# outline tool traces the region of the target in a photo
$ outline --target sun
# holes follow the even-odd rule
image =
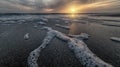
[[[73,6],[69,8],[71,9],[69,10],[71,14],[72,13],[77,13],[77,8]]]
[[[69,9],[70,16],[71,18],[75,18],[76,16],[77,10],[78,12],[77,7],[73,6],[72,5]]]
[[[73,8],[71,8],[71,12],[74,13],[77,11]]]

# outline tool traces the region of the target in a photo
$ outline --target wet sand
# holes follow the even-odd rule
[[[1,55],[0,56],[0,67],[28,67],[27,62],[27,57],[28,57],[30,52],[35,49],[40,45],[41,45],[42,41],[43,40],[45,36],[47,31],[41,30],[39,29],[45,25],[38,25],[38,26],[36,29],[34,26],[35,23],[24,23],[22,24],[6,25],[0,25],[1,29],[1,33],[7,32],[7,34],[2,35],[0,38],[0,48],[1,46],[0,51]],[[74,55],[69,49],[65,43],[60,40],[56,39],[54,39],[52,43],[49,44],[51,45],[49,45],[42,51],[40,55],[40,59],[38,60],[38,64],[41,64],[38,66],[47,67],[58,67],[58,65],[64,67],[80,67],[82,66],[79,61],[78,61]],[[54,26],[52,27],[58,30],[63,32],[68,33],[67,30],[64,30],[60,28],[58,28]],[[27,40],[24,39],[24,35],[27,33],[31,34],[30,35],[30,38]],[[48,26],[50,26],[54,24],[55,23],[52,23],[48,24]],[[53,20],[50,21],[53,22]],[[47,62],[48,61],[50,62]]]
[[[88,23],[84,24],[80,23],[72,23],[70,27],[71,27],[71,29],[69,33],[74,34],[80,34],[82,32],[87,33],[92,37],[88,37],[90,38],[86,41],[85,42],[91,51],[94,53],[103,60],[111,64],[116,67],[120,67],[120,44],[119,42],[117,42],[110,40],[110,37],[114,36],[119,37],[120,37],[120,27],[106,26],[100,24],[94,23]]]
[[[2,30],[3,30],[5,27],[6,31],[1,31],[2,32],[8,32],[7,36],[5,33],[3,37],[2,35],[0,38],[0,54],[1,52],[0,57],[0,67],[27,67],[27,57],[28,57],[30,52],[39,46],[42,42],[42,40],[43,40],[46,33],[45,31],[41,31],[38,29],[34,28],[32,24],[19,24],[21,25],[17,24],[19,25],[7,26],[1,27]],[[24,36],[26,33],[30,33],[30,38],[28,40],[24,40]]]
[[[40,53],[40,55],[38,63],[40,67],[82,67],[81,63],[78,61],[73,52],[71,52],[71,51],[65,42],[62,41],[56,38],[54,38],[50,44]]]
[[[45,36],[47,31],[41,30],[39,29],[45,25],[38,25],[37,29],[33,26],[37,24],[33,22],[27,22],[25,23],[20,24],[2,25],[0,23],[0,67],[27,67],[27,58],[29,55],[29,53],[35,49],[40,45],[41,45],[42,41],[43,40]],[[86,26],[86,24],[76,23],[73,22],[70,26],[71,27],[70,31],[55,26],[55,24],[60,24],[67,25],[62,20],[58,22],[54,19],[49,19],[49,22],[47,22],[47,26],[51,27],[54,29],[66,34],[70,33],[73,34],[80,34],[81,32],[86,33],[87,33],[92,36],[88,39],[90,40],[85,41],[90,49],[94,53],[99,57],[105,61],[108,62],[116,67],[118,67],[120,66],[119,62],[120,64],[120,43],[114,42],[108,39],[112,36],[116,36],[120,37],[119,32],[120,34],[120,28],[112,27],[102,25],[96,25],[95,23],[89,24],[89,22]],[[73,52],[70,51],[66,43],[60,40],[55,38],[56,39],[53,39],[51,43],[40,53],[40,57],[39,58],[38,63],[40,67],[82,67],[81,63],[79,62],[73,53]],[[24,40],[24,36],[26,33],[30,33],[30,37],[28,40]]]

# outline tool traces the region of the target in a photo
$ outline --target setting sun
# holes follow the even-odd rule
[[[77,11],[76,7],[70,7],[70,13],[76,13]]]
[[[78,13],[78,7],[76,6],[71,6],[70,8],[69,6],[69,11],[67,11],[71,13],[70,16],[70,17],[75,18],[76,16],[77,11]]]
[[[76,10],[73,8],[71,8],[71,12],[74,13]]]

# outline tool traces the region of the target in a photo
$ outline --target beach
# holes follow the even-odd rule
[[[41,29],[44,27],[50,27],[55,30],[62,32],[62,33],[67,35],[70,34],[74,35],[78,35],[81,33],[86,33],[90,35],[89,39],[84,41],[89,49],[98,57],[102,59],[104,61],[116,67],[119,67],[120,65],[120,42],[117,42],[110,40],[110,37],[120,37],[120,27],[115,25],[113,26],[103,25],[103,18],[101,19],[96,18],[92,19],[88,17],[90,16],[86,16],[75,18],[69,18],[65,16],[67,15],[17,15],[19,16],[13,15],[12,17],[10,16],[0,16],[1,20],[0,18],[0,67],[28,67],[28,62],[27,62],[29,54],[34,50],[39,47],[42,43],[48,31]],[[38,62],[39,67],[84,67],[81,63],[76,57],[73,51],[71,51],[66,42],[63,41],[58,38],[54,38],[40,53],[40,54],[37,64]],[[64,26],[69,26],[69,29],[67,29],[63,27],[57,27],[56,24],[58,24]],[[28,33],[29,33],[29,37],[26,39],[23,37]],[[117,22],[120,21],[120,20],[112,18],[114,19],[112,20],[117,20]],[[116,21],[112,21],[108,20],[107,22],[114,22]],[[119,18],[120,18],[120,17],[116,17]]]

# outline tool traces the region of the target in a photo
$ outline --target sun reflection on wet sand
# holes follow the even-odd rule
[[[77,23],[73,23],[70,25],[70,29],[69,34],[77,34],[75,33],[77,30],[78,24]]]
[[[77,18],[78,15],[76,13],[72,13],[68,15],[70,16],[68,17],[73,18]]]
[[[72,16],[74,19],[75,15],[76,14],[71,14],[71,18]]]

